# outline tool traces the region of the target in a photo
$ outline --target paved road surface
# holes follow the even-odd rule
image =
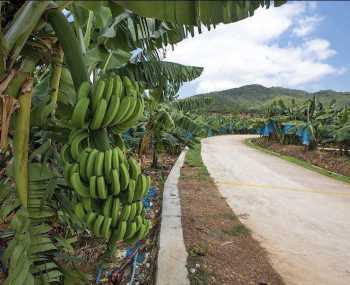
[[[287,284],[310,285],[350,285],[350,186],[288,162],[281,159],[250,148],[243,143],[247,136],[227,136],[211,137],[202,141],[202,157],[211,175],[230,206],[240,218],[243,223],[252,230],[254,236],[268,252],[274,267],[281,275]]]

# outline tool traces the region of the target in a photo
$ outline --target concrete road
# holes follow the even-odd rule
[[[270,155],[251,148],[244,144],[244,140],[250,136],[227,136],[211,137],[202,141],[202,156],[210,174],[216,182],[220,191],[242,222],[252,230],[253,235],[267,251],[274,267],[281,275],[287,284],[309,285],[350,285],[350,186]]]

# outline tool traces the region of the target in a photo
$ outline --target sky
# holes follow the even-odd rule
[[[277,86],[306,90],[312,92],[329,89],[340,91],[350,91],[350,1],[291,1],[281,7],[268,9],[260,8],[255,12],[254,16],[232,24],[219,24],[215,30],[207,31],[178,43],[172,51],[169,47],[167,51],[165,60],[184,64],[205,67],[202,75],[194,81],[185,84],[180,90],[180,96],[185,97],[196,94],[233,88],[249,84],[261,84],[268,87]]]

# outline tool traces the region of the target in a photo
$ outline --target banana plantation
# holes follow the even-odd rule
[[[0,144],[0,248],[1,266],[0,283],[7,285],[56,284],[132,284],[135,277],[135,264],[156,248],[160,219],[153,204],[161,200],[163,158],[165,153],[175,156],[186,146],[190,146],[201,138],[234,129],[231,118],[206,118],[205,114],[195,113],[207,100],[178,100],[178,91],[181,85],[200,76],[203,68],[194,66],[187,66],[163,60],[168,45],[176,49],[176,43],[201,33],[202,28],[213,29],[218,23],[232,23],[253,15],[256,8],[282,5],[285,1],[258,1],[148,1],[1,1],[0,122],[1,139]],[[286,116],[295,122],[288,135],[304,124],[315,140],[335,138],[336,142],[346,143],[346,129],[337,128],[338,124],[346,120],[347,110],[336,110],[308,103],[307,114],[297,108],[272,110],[270,120],[282,125],[274,116]],[[149,259],[144,269],[144,284],[153,284],[156,259]],[[253,132],[253,128],[243,122],[235,125],[236,130]]]

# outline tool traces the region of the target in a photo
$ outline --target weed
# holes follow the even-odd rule
[[[232,228],[228,230],[224,230],[224,234],[225,233],[232,236],[246,236],[250,234],[250,230],[242,224],[238,224],[232,227]]]

